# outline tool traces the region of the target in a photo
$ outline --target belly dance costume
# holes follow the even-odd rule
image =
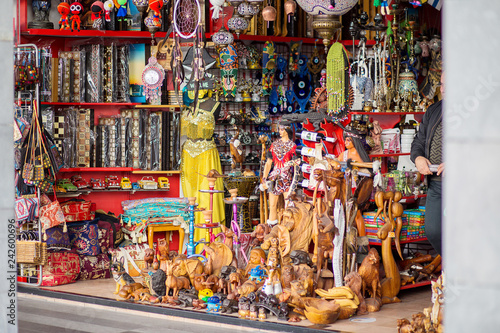
[[[295,150],[296,150],[296,146],[294,142],[290,140],[286,142],[279,139],[271,144],[270,152],[272,156],[274,167],[268,177],[269,180],[274,180],[275,182],[274,188],[272,189],[271,193],[275,195],[279,195],[287,191],[291,185],[293,178],[293,173],[294,169],[293,166],[285,166],[285,163],[291,161],[292,157],[296,155]]]
[[[186,135],[187,138],[182,147],[181,174],[181,181],[183,193],[185,197],[197,197],[198,207],[209,209],[210,201],[210,196],[199,192],[199,189],[208,190],[209,188],[207,177],[204,177],[210,170],[215,169],[220,173],[222,173],[219,153],[213,140],[213,135],[215,123],[213,113],[217,108],[219,103],[218,101],[212,109],[208,111],[197,108],[197,115],[192,112],[184,112],[181,116],[181,135]],[[218,193],[213,195],[213,208],[212,219],[214,223],[223,223],[225,220],[223,193]],[[204,239],[206,230],[195,228],[194,240]],[[195,213],[195,224],[200,224],[205,222],[201,213]],[[224,189],[223,183],[221,178],[217,178],[215,189],[220,190]],[[217,234],[220,229],[213,229],[213,233]],[[200,247],[196,247],[200,251]]]

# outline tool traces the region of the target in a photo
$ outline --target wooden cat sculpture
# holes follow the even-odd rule
[[[162,239],[158,239],[158,244],[159,260],[162,261],[169,260],[169,244],[166,239],[167,238],[160,238]]]

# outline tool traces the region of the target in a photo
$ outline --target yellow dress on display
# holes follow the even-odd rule
[[[210,203],[210,194],[206,193],[200,193],[199,190],[208,190],[209,188],[207,177],[203,176],[213,169],[222,174],[219,152],[213,139],[215,121],[213,113],[221,103],[217,102],[209,112],[198,107],[195,115],[192,111],[185,111],[181,116],[181,135],[188,137],[182,147],[181,174],[181,181],[183,193],[185,197],[197,197],[198,207],[209,209]],[[212,219],[214,223],[225,223],[225,215],[223,197],[223,193],[218,193],[213,195],[213,208]],[[195,228],[194,242],[205,238],[206,229]],[[200,224],[205,222],[201,213],[197,212],[195,215],[195,225]],[[221,178],[217,178],[215,186],[215,190],[224,190],[223,182]],[[215,235],[220,232],[220,228],[217,228],[212,230]],[[203,246],[198,246],[195,252],[200,252]]]

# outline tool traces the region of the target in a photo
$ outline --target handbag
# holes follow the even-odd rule
[[[54,191],[54,201],[40,208],[40,221],[42,225],[42,230],[44,233],[44,239],[46,239],[45,231],[50,228],[54,227],[61,224],[64,224],[64,231],[67,230],[65,217],[58,201]]]
[[[101,251],[99,243],[98,223],[98,219],[90,221],[76,222],[71,222],[68,228],[72,248],[76,250],[76,253],[83,255],[90,255],[94,256],[99,254]]]
[[[67,222],[81,221],[85,221],[90,220],[91,210],[91,202],[79,199],[72,199],[61,203],[61,208]]]
[[[65,231],[63,227],[59,225],[52,228],[46,229],[46,242],[48,251],[71,251],[71,244],[70,240],[69,233]]]

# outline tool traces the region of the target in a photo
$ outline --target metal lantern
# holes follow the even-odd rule
[[[262,13],[263,19],[268,22],[275,21],[276,19],[277,14],[276,9],[272,6],[267,6],[263,9]]]
[[[229,30],[234,31],[237,35],[237,36],[247,29],[249,24],[248,20],[238,14],[238,13],[235,9],[235,12],[232,17],[228,20],[227,25]]]
[[[141,14],[142,15],[144,15],[146,12],[148,8],[148,0],[132,0],[133,3]]]
[[[330,0],[297,0],[297,2],[305,12],[313,16],[313,21],[312,26],[319,34],[323,39],[324,46],[328,46],[336,30],[342,27],[340,20],[340,16],[346,13],[359,2],[356,0],[335,0],[335,5],[333,8]]]
[[[212,35],[212,39],[213,43],[217,46],[222,46],[220,47],[226,46],[233,43],[234,39],[234,38],[233,34],[228,31],[227,30],[223,25],[222,28],[217,32]]]
[[[240,4],[237,9],[238,13],[244,17],[249,20],[255,15],[259,12],[259,8],[255,5],[252,4],[248,2],[244,2]]]

